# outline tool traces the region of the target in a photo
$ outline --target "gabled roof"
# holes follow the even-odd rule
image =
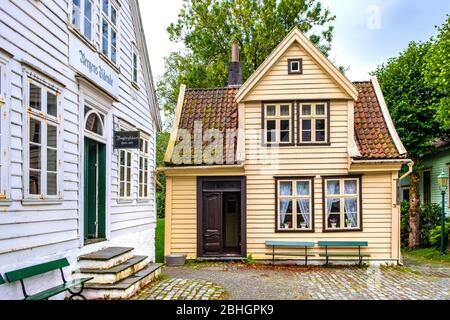
[[[372,81],[358,82],[353,83],[358,93],[358,98],[355,104],[354,114],[355,138],[359,155],[352,158],[368,160],[401,159],[406,156],[406,152],[395,130],[388,112],[380,102],[385,100],[379,96],[376,79],[372,79]],[[181,129],[186,129],[193,135],[195,121],[201,121],[203,125],[203,130],[212,129],[217,129],[224,135],[228,129],[238,129],[238,105],[236,101],[239,88],[216,88],[214,89],[194,89],[182,90],[177,112],[178,114],[174,124],[176,130]],[[175,143],[175,132],[171,140],[172,147],[168,149],[165,161],[170,163],[171,149]],[[233,150],[228,150],[228,152],[236,153],[236,142]],[[224,159],[227,151],[224,149]]]
[[[352,97],[356,102],[358,95],[356,88],[353,85],[334,65],[297,27],[296,26],[272,52],[269,56],[242,86],[236,96],[237,103],[241,102],[253,88],[278,60],[289,47],[295,42],[299,43],[310,55],[330,76],[330,77],[348,93],[349,97]]]
[[[139,51],[143,72],[149,104],[150,112],[155,123],[157,131],[162,129],[162,123],[160,113],[156,96],[154,83],[152,73],[149,57],[147,45],[145,35],[143,28],[142,19],[139,5],[138,0],[130,0],[130,6],[133,25],[134,29],[136,33],[136,45]]]

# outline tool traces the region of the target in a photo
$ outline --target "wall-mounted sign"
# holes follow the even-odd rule
[[[106,63],[103,59],[99,57],[99,53],[95,52],[85,44],[76,36],[70,32],[69,51],[69,62],[71,66],[110,94],[116,97],[119,93],[119,77],[116,71]]]
[[[114,134],[114,148],[117,149],[139,149],[140,133],[139,131],[115,131]]]

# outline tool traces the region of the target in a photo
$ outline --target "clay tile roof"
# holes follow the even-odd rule
[[[227,130],[238,130],[238,107],[235,101],[235,96],[239,89],[238,87],[231,87],[229,88],[199,89],[187,89],[185,93],[183,107],[180,119],[179,128],[189,130],[193,140],[194,126],[195,121],[201,121],[203,126],[203,131],[210,129],[217,129],[223,134],[224,140],[224,147],[223,151],[225,164],[226,160],[226,135]],[[236,153],[237,139],[233,145],[235,150],[228,150],[234,154]]]
[[[355,104],[355,134],[356,142],[362,158],[367,159],[393,159],[402,157],[399,153],[393,140],[390,134],[374,89],[372,82],[353,82],[359,93],[357,102]]]
[[[225,139],[227,130],[231,129],[238,130],[238,107],[235,101],[235,97],[239,88],[228,88],[202,89],[187,89],[185,93],[182,111],[180,118],[179,128],[188,130],[191,134],[192,142],[194,137],[194,124],[197,120],[202,122],[203,130],[212,129],[217,129],[223,134],[224,140],[224,165],[226,162],[226,153],[236,155],[237,140],[233,146],[234,150],[226,150]],[[393,140],[390,134],[379,103],[372,82],[353,82],[359,93],[357,102],[355,104],[355,139],[361,155],[360,159],[389,159],[404,158],[399,153]],[[208,144],[204,142],[204,146]]]

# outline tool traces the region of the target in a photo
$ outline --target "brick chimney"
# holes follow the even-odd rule
[[[243,81],[242,72],[242,68],[241,63],[239,57],[239,47],[238,45],[235,41],[232,46],[232,57],[228,67],[228,87],[239,87],[242,85]]]

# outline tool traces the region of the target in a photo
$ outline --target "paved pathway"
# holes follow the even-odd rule
[[[142,300],[217,300],[222,297],[224,293],[223,289],[206,280],[186,279],[181,279],[173,278],[171,279],[162,281],[150,286],[139,292],[135,299]]]
[[[378,267],[358,268],[354,267],[330,268],[309,268],[273,269],[269,266],[254,269],[244,268],[224,268],[220,265],[213,265],[195,267],[186,267],[164,268],[162,273],[172,278],[151,286],[140,292],[138,299],[217,299],[222,298],[225,290],[229,299],[244,299],[259,300],[263,299],[276,300],[284,299],[291,300],[310,300],[349,299],[356,300],[379,299],[401,300],[418,299],[431,299],[450,300],[450,269],[444,269],[434,272],[423,272],[418,270],[396,267]]]

